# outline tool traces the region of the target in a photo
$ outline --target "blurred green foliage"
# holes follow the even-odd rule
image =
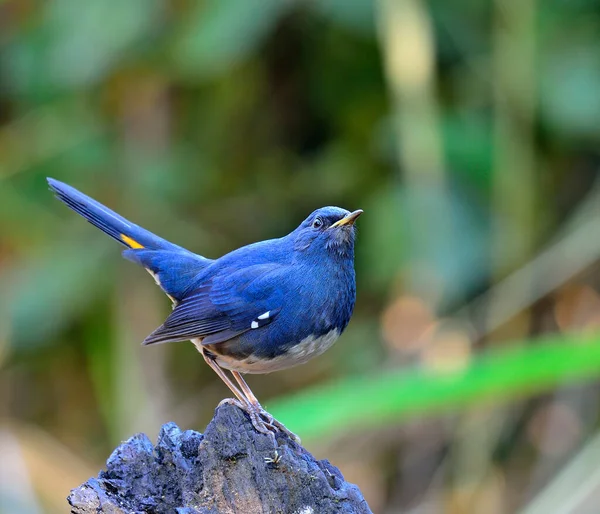
[[[504,1],[336,0],[176,0],[43,1],[0,1],[0,415],[11,422],[24,450],[36,447],[34,468],[55,457],[49,449],[63,445],[94,473],[114,444],[139,429],[151,433],[165,420],[201,429],[227,391],[188,344],[141,350],[138,343],[167,316],[169,305],[144,272],[119,259],[117,246],[54,200],[45,185],[46,175],[66,181],[150,230],[211,258],[244,244],[285,234],[316,207],[330,204],[362,209],[357,250],[358,301],[353,321],[339,343],[319,359],[293,370],[248,380],[259,398],[312,445],[350,436],[375,445],[368,459],[358,443],[331,457],[362,487],[377,513],[424,504],[434,512],[484,512],[512,512],[531,497],[598,425],[598,388],[591,382],[576,386],[570,382],[598,375],[597,338],[578,335],[598,329],[600,194],[597,187],[600,134],[600,10],[597,0]],[[0,512],[59,511],[66,487],[29,476],[35,495],[15,493],[17,510],[3,509],[0,489]],[[464,426],[473,424],[488,441],[473,440],[478,456],[464,442]],[[25,427],[36,427],[49,438],[37,446]],[[522,341],[507,354],[500,350],[505,341]],[[539,254],[548,255],[552,266],[540,266]],[[12,491],[29,491],[23,479]],[[545,436],[560,452],[547,451]],[[88,478],[74,472],[70,483]],[[495,406],[496,391],[506,403]],[[556,289],[547,294],[549,278]]]
[[[271,406],[271,413],[284,419],[307,437],[317,439],[339,430],[340,425],[362,430],[379,427],[384,423],[431,413],[437,413],[484,402],[502,402],[559,386],[566,382],[577,382],[600,373],[600,344],[597,336],[583,339],[562,337],[544,341],[536,341],[535,345],[513,345],[512,349],[493,352],[482,356],[467,366],[460,362],[447,369],[428,370],[418,369],[388,372],[374,377],[352,377],[328,386],[297,394]]]

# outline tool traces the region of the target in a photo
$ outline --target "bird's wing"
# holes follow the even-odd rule
[[[286,266],[270,263],[250,266],[237,270],[223,268],[199,285],[179,303],[164,323],[145,339],[144,344],[181,341],[198,338],[202,338],[204,344],[213,344],[223,342],[249,330],[259,328],[273,321],[281,308],[283,300],[282,288],[278,287],[286,273]]]

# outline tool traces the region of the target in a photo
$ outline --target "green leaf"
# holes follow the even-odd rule
[[[570,136],[596,136],[598,132],[598,121],[600,117],[600,62],[598,52],[591,48],[573,46],[560,49],[546,57],[541,75],[540,86],[540,108],[542,116],[546,119],[555,131]]]
[[[374,7],[374,2],[371,0],[354,0],[350,2],[346,0],[320,0],[312,4],[313,8],[340,25],[358,33],[368,36],[373,36],[375,32]]]
[[[73,88],[95,84],[107,75],[114,66],[130,53],[133,47],[142,43],[149,38],[150,32],[159,18],[160,4],[159,0],[104,0],[100,2],[72,2],[68,0],[55,0],[44,4],[40,12],[40,23],[20,32],[9,45],[7,61],[12,88],[20,93],[37,93],[46,98],[52,88]]]
[[[444,149],[451,171],[458,176],[464,177],[477,186],[485,189],[489,186],[491,177],[493,146],[492,127],[491,120],[475,113],[453,112],[445,116],[442,124]]]
[[[110,270],[106,268],[106,253],[112,242],[103,239],[91,242],[78,239],[63,240],[36,258],[22,263],[19,269],[9,268],[2,274],[3,285],[9,292],[0,309],[8,314],[11,344],[16,348],[22,346],[39,346],[51,341],[56,332],[78,315],[104,290]]]
[[[600,375],[600,333],[593,336],[556,336],[514,345],[509,349],[493,351],[477,356],[465,367],[454,371],[440,372],[424,369],[396,370],[367,377],[352,378],[275,401],[269,405],[269,411],[304,439],[320,438],[342,431],[366,429],[403,421],[416,416],[432,416],[484,402],[501,402],[538,393],[566,383],[577,382]]]
[[[220,74],[252,53],[270,31],[289,4],[280,0],[213,0],[206,2],[197,2],[194,9],[181,27],[179,27],[173,49],[173,55],[177,68],[184,73],[198,77],[209,78]]]

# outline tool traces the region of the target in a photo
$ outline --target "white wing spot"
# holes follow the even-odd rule
[[[252,321],[251,324],[251,329],[255,329],[259,327],[259,325],[257,321]]]
[[[260,315],[259,315],[257,319],[262,320],[268,319],[270,314],[270,311],[268,311],[264,313]]]

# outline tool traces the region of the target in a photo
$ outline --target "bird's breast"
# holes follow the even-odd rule
[[[224,368],[244,373],[261,374],[268,373],[288,368],[305,363],[309,360],[323,353],[334,344],[341,332],[337,329],[333,329],[323,335],[310,335],[296,343],[283,347],[280,353],[270,358],[253,354],[243,356],[237,355],[233,352],[220,352],[219,345],[212,345],[208,350],[215,356],[217,364]],[[200,341],[194,341],[197,347],[201,346]]]

